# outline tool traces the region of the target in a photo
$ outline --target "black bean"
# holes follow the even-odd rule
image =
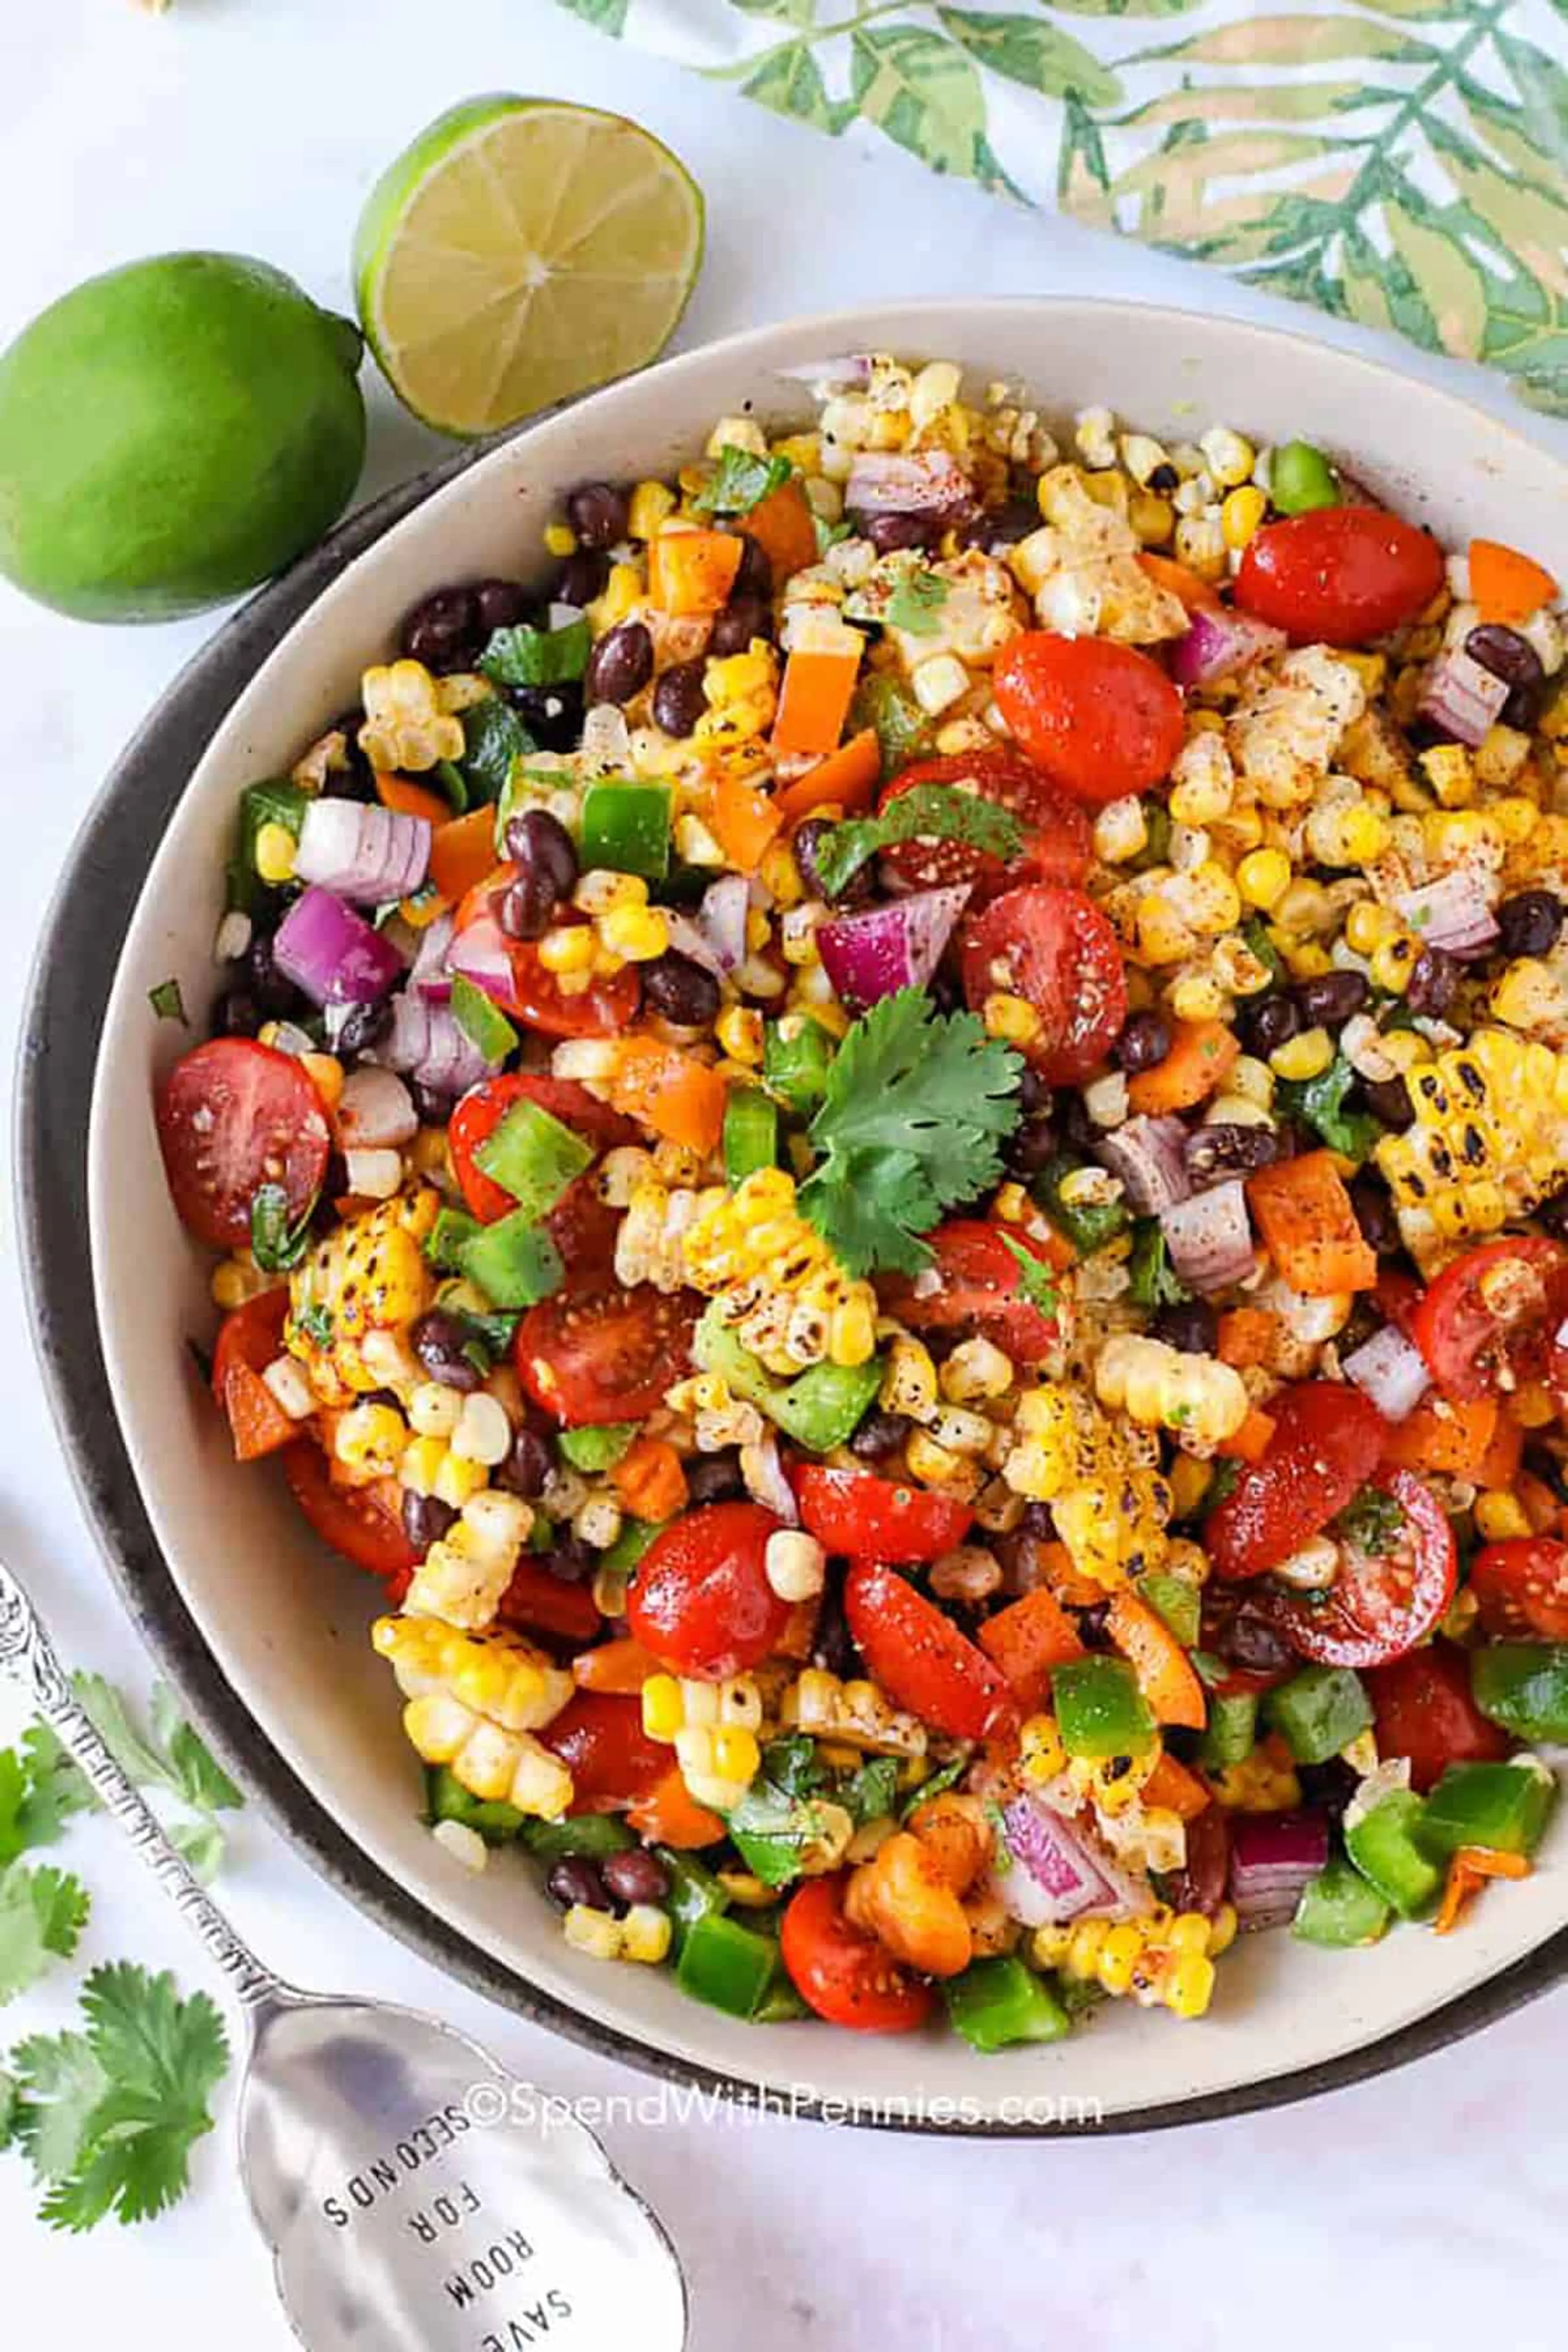
[[[271,939],[263,933],[254,937],[246,956],[246,972],[249,991],[267,1015],[279,1020],[293,1017],[302,1010],[305,1003],[299,989],[276,967]]]
[[[536,598],[520,583],[493,579],[479,583],[474,590],[475,612],[481,649],[490,635],[499,629],[515,626],[536,616],[538,609]]]
[[[584,691],[588,704],[626,704],[646,686],[653,672],[654,654],[651,634],[642,622],[629,621],[619,624],[595,643],[588,661]]]
[[[1245,1001],[1237,1009],[1237,1026],[1245,1045],[1251,1052],[1265,1058],[1300,1032],[1304,1024],[1302,1012],[1292,998],[1281,992],[1274,992]]]
[[[1267,1672],[1298,1663],[1289,1642],[1257,1601],[1240,1596],[1236,1588],[1213,1580],[1204,1588],[1201,1645],[1231,1663]]]
[[[1030,1117],[1050,1110],[1052,1100],[1051,1090],[1037,1070],[1026,1064],[1022,1073],[1016,1093],[1017,1107],[1025,1116]]]
[[[1073,1088],[1066,1088],[1058,1095],[1056,1107],[1056,1117],[1064,1148],[1068,1152],[1082,1156],[1091,1155],[1101,1138],[1101,1131],[1090,1118],[1079,1092]]]
[[[885,1460],[902,1447],[910,1434],[911,1424],[907,1416],[873,1406],[863,1417],[849,1442],[851,1450],[861,1459],[875,1462]]]
[[[1182,1353],[1213,1354],[1217,1342],[1217,1317],[1215,1308],[1205,1300],[1194,1299],[1162,1305],[1152,1318],[1152,1328],[1154,1335]]]
[[[531,1501],[542,1494],[554,1463],[548,1441],[536,1430],[524,1426],[515,1433],[509,1454],[492,1474],[494,1483],[509,1492]]]
[[[539,1557],[539,1564],[556,1580],[568,1584],[579,1584],[588,1580],[597,1570],[599,1555],[581,1538],[568,1528],[561,1532],[549,1550]]]
[[[570,897],[578,877],[579,863],[575,847],[567,830],[551,812],[538,808],[523,811],[508,822],[505,844],[508,855],[517,868],[515,879],[501,899],[498,917],[503,930],[510,937],[525,940],[540,939],[547,930],[559,905]]]
[[[1188,1172],[1199,1185],[1211,1180],[1248,1173],[1273,1163],[1280,1155],[1279,1139],[1273,1129],[1261,1124],[1220,1121],[1208,1124],[1186,1135],[1183,1154]]]
[[[1401,1246],[1399,1230],[1392,1199],[1383,1180],[1371,1171],[1363,1171],[1355,1177],[1349,1189],[1352,1204],[1362,1236],[1372,1249],[1380,1255],[1391,1254]]]
[[[1041,518],[1037,499],[1021,497],[1008,499],[1001,508],[984,512],[963,526],[958,534],[960,546],[990,551],[1015,544],[1039,528]]]
[[[1336,1822],[1342,1819],[1359,1786],[1357,1772],[1340,1757],[1332,1757],[1321,1763],[1297,1767],[1305,1804]]]
[[[766,601],[771,599],[773,586],[772,562],[766,549],[760,541],[751,535],[742,535],[742,553],[731,589],[731,602],[748,599]]]
[[[1397,1074],[1389,1079],[1359,1078],[1359,1089],[1367,1108],[1381,1123],[1390,1128],[1404,1129],[1410,1125],[1415,1115],[1405,1080]]]
[[[685,1465],[689,1501],[692,1507],[744,1497],[746,1488],[737,1448],[727,1448],[713,1454],[696,1456]]]
[[[1539,688],[1544,677],[1543,665],[1531,644],[1519,633],[1501,624],[1483,624],[1468,631],[1464,649],[1486,669],[1512,688]]]
[[[1058,1153],[1059,1140],[1054,1121],[1047,1112],[1023,1118],[1003,1147],[1004,1161],[1008,1173],[1026,1180],[1041,1172]]]
[[[538,749],[563,753],[576,749],[581,736],[584,712],[583,688],[578,682],[564,682],[546,687],[517,687],[505,689],[509,702],[518,713]]]
[[[1563,1189],[1542,1202],[1534,1213],[1537,1220],[1546,1232],[1560,1239],[1568,1240],[1568,1189]]]
[[[811,816],[800,824],[794,837],[793,845],[797,867],[811,896],[847,908],[867,904],[876,892],[876,879],[873,864],[869,860],[858,868],[837,891],[827,890],[816,861],[816,848],[826,835],[835,829],[829,820]]]
[[[1371,993],[1369,982],[1363,974],[1349,970],[1331,971],[1303,981],[1295,993],[1308,1024],[1338,1029],[1367,1005]]]
[[[1503,900],[1497,911],[1500,951],[1511,957],[1538,957],[1546,955],[1556,943],[1563,924],[1563,910],[1561,903],[1551,890],[1538,889],[1519,892]]]
[[[607,550],[626,538],[629,522],[629,504],[625,493],[608,482],[599,481],[582,485],[568,494],[563,506],[567,522],[583,546],[592,550]]]
[[[641,966],[645,1001],[650,1009],[667,1021],[679,1027],[705,1027],[717,1017],[721,999],[718,982],[700,964],[672,950]]]
[[[411,1345],[420,1363],[431,1380],[461,1393],[471,1393],[483,1386],[484,1375],[465,1350],[470,1342],[462,1322],[454,1315],[441,1307],[432,1307],[416,1321],[410,1333]]]
[[[651,707],[654,722],[668,735],[679,739],[689,737],[709,707],[704,683],[706,658],[700,656],[672,666],[659,676],[653,689]]]
[[[601,593],[607,581],[609,569],[608,558],[600,551],[580,548],[562,562],[554,590],[554,600],[578,607],[585,606]]]
[[[610,1912],[614,1907],[598,1865],[585,1855],[570,1855],[556,1862],[549,1871],[545,1884],[548,1895],[564,1909],[579,1906],[600,1912]]]
[[[834,1561],[829,1567],[813,1634],[812,1664],[842,1679],[853,1678],[864,1671],[858,1649],[848,1628],[844,1603],[845,1567]]]
[[[1175,491],[1179,486],[1181,478],[1175,466],[1167,459],[1154,466],[1147,479],[1144,487],[1157,495],[1165,495]]]
[[[1110,1051],[1118,1066],[1129,1075],[1149,1070],[1163,1060],[1170,1051],[1172,1040],[1169,1026],[1158,1013],[1147,1010],[1132,1013],[1125,1023]]]
[[[406,1488],[403,1496],[402,1513],[404,1530],[410,1545],[422,1554],[448,1532],[458,1515],[453,1507],[433,1495],[424,1495]]]
[[[447,1124],[453,1106],[452,1097],[415,1079],[411,1084],[411,1091],[416,1109],[422,1124],[439,1128]]]
[[[331,782],[332,795],[364,803],[379,801],[374,772],[358,742],[359,730],[364,724],[364,712],[358,707],[338,714],[326,731],[339,733],[343,739],[347,768],[332,772]]]
[[[478,597],[472,586],[463,585],[439,589],[413,608],[405,617],[400,633],[400,647],[405,656],[421,663],[435,673],[465,669],[479,652],[479,613]]]
[[[747,651],[753,638],[770,641],[774,634],[771,605],[763,598],[755,596],[736,596],[716,615],[710,641],[709,652],[717,656],[726,656]]]
[[[1415,960],[1405,992],[1405,1002],[1412,1013],[1439,1016],[1449,1009],[1463,975],[1463,966],[1458,958],[1441,948],[1425,947]]]
[[[612,1895],[626,1905],[658,1905],[669,1895],[669,1874],[657,1856],[644,1848],[633,1847],[611,1854],[599,1865],[602,1880]]]
[[[216,1034],[240,1037],[254,1037],[268,1017],[250,991],[243,986],[237,986],[226,992],[218,1000],[212,1015],[212,1025]]]
[[[916,513],[885,512],[858,519],[858,532],[881,554],[913,549],[928,550],[937,544],[946,525],[939,519]]]
[[[342,1055],[359,1055],[375,1044],[390,1025],[393,1016],[390,1000],[354,1004],[342,1022],[336,1035],[335,1049]]]

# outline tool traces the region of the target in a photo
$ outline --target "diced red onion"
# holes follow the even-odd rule
[[[1157,1214],[1188,1198],[1193,1189],[1184,1156],[1186,1130],[1177,1118],[1140,1116],[1096,1139],[1095,1157],[1121,1181],[1129,1204],[1140,1214]]]
[[[372,1150],[405,1144],[418,1130],[419,1119],[408,1089],[402,1078],[388,1067],[368,1063],[353,1070],[344,1082],[336,1114],[339,1137],[345,1150]]]
[[[1389,1421],[1401,1422],[1412,1412],[1430,1385],[1430,1375],[1419,1351],[1404,1334],[1389,1324],[1343,1359],[1342,1366],[1348,1380],[1356,1385]]]
[[[308,887],[285,914],[273,940],[273,957],[279,970],[319,1006],[374,1002],[384,995],[405,969],[396,949],[353,909],[323,887]]]
[[[1500,714],[1510,690],[1507,680],[1493,673],[1461,646],[1451,646],[1439,656],[1427,672],[1417,710],[1420,717],[1432,722],[1452,738],[1473,748],[1479,746]]]
[[[845,505],[851,512],[872,516],[887,513],[914,514],[948,521],[958,520],[973,511],[977,504],[973,478],[950,451],[931,449],[911,454],[878,452],[856,454],[845,488]]]
[[[1175,1269],[1182,1280],[1202,1293],[1217,1292],[1247,1278],[1255,1269],[1255,1254],[1242,1180],[1234,1179],[1192,1196],[1160,1213],[1160,1220]]]
[[[1395,897],[1393,907],[1426,947],[1440,949],[1466,961],[1484,956],[1500,936],[1489,896],[1487,877],[1473,867],[1464,866]]]
[[[394,1000],[392,1024],[365,1056],[407,1075],[437,1096],[455,1097],[489,1074],[497,1065],[487,1060],[458,1022],[449,1006],[406,990]]]
[[[784,1473],[775,1438],[769,1433],[755,1444],[743,1446],[741,1451],[741,1467],[744,1484],[752,1499],[776,1515],[786,1527],[799,1527],[800,1514],[795,1493]]]
[[[1229,1891],[1242,1930],[1255,1930],[1284,1924],[1293,1918],[1303,1888],[1327,1864],[1330,1848],[1328,1821],[1321,1811],[1304,1809],[1286,1813],[1242,1813],[1233,1818]]]
[[[749,908],[749,884],[742,875],[725,875],[710,885],[702,898],[696,918],[677,913],[666,915],[671,947],[719,979],[724,979],[738,969],[746,955],[746,925]]]
[[[908,986],[921,986],[932,975],[971,893],[969,884],[924,891],[895,902],[826,920],[815,934],[823,964],[839,997],[851,1008],[861,1008]]]
[[[489,995],[505,1003],[511,998],[513,981],[510,943],[494,916],[486,912],[475,918],[450,940],[447,953],[447,973],[460,973]]]
[[[1183,688],[1206,686],[1233,675],[1260,658],[1285,650],[1288,641],[1285,632],[1237,611],[1200,607],[1192,611],[1186,633],[1172,647],[1170,667],[1173,679]]]
[[[840,354],[777,370],[781,376],[807,384],[818,393],[865,388],[870,382],[871,362],[868,354]]]
[[[295,870],[299,877],[361,904],[378,905],[411,895],[425,880],[433,833],[429,820],[374,804],[324,795],[312,801],[305,813],[295,857]]]
[[[1094,1906],[1103,1907],[1116,1899],[1112,1883],[1100,1859],[1070,1822],[1030,1791],[1016,1796],[1003,1811],[1004,1835],[1012,1864],[994,1874],[993,1883],[1009,1916],[1029,1928],[1068,1922]]]
[[[410,974],[409,986],[435,1001],[445,1002],[450,997],[452,975],[446,961],[455,929],[455,917],[449,909],[437,917],[418,934],[418,947]]]

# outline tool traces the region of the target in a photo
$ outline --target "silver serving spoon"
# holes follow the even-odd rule
[[[272,2248],[279,2291],[299,2338],[314,2352],[518,2352],[560,2343],[571,2352],[619,2352],[633,2339],[647,2352],[680,2352],[687,2336],[687,2295],[679,2260],[659,2222],[613,2168],[595,2135],[468,2038],[431,2017],[390,2004],[306,1993],[279,1980],[255,1957],[193,1875],[80,1707],[32,1603],[9,1570],[0,1563],[0,1666],[9,1666],[228,1978],[246,2019],[250,2046],[237,2105],[240,2168],[257,2222]]]

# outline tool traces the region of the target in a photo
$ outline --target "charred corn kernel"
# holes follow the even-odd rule
[[[463,1460],[489,1467],[499,1466],[510,1450],[511,1432],[507,1413],[496,1399],[480,1390],[464,1398],[451,1436],[451,1450]]]
[[[1220,488],[1230,489],[1248,482],[1258,460],[1258,451],[1244,436],[1221,424],[1213,427],[1199,436],[1197,445],[1208,471]]]
[[[1393,836],[1389,818],[1363,801],[1315,808],[1306,821],[1305,838],[1312,856],[1327,866],[1361,868],[1373,864],[1387,852]]]
[[[623,1924],[609,1912],[581,1904],[573,1904],[563,1916],[563,1934],[569,1947],[589,1957],[605,1960],[615,1960],[621,1956]]]
[[[813,1600],[823,1591],[826,1577],[826,1553],[817,1539],[799,1529],[781,1528],[769,1537],[765,1547],[764,1566],[768,1584],[777,1598],[793,1604]]]
[[[508,1630],[474,1636],[433,1620],[405,1615],[378,1619],[373,1630],[373,1646],[388,1661],[406,1701],[404,1727],[424,1761],[448,1764],[469,1792],[487,1799],[503,1799],[530,1812],[557,1813],[570,1805],[573,1790],[570,1773],[530,1736],[553,1720],[574,1694],[573,1678],[519,1634]]]
[[[615,910],[647,907],[648,900],[647,883],[643,877],[607,868],[594,868],[581,877],[573,893],[573,904],[578,910],[595,919]]]
[[[342,1415],[334,1432],[333,1453],[343,1467],[370,1478],[395,1475],[407,1442],[407,1426],[400,1412],[386,1404],[366,1403],[355,1406]]]
[[[1107,1338],[1094,1365],[1096,1391],[1101,1403],[1122,1410],[1144,1426],[1168,1428],[1179,1436],[1217,1444],[1236,1433],[1250,1411],[1250,1399],[1237,1370],[1209,1355],[1181,1352],[1156,1338],[1120,1331]]]
[[[1373,900],[1362,900],[1351,908],[1346,919],[1344,934],[1347,946],[1359,955],[1369,956],[1387,941],[1400,935],[1403,928],[1397,916],[1390,909]]]
[[[271,887],[286,885],[295,877],[296,836],[283,824],[265,823],[257,832],[254,847],[254,858],[258,879]]]
[[[760,1011],[753,1007],[735,1003],[725,1008],[715,1024],[715,1036],[723,1052],[732,1060],[752,1068],[761,1064],[763,1046],[763,1019]]]
[[[1125,863],[1140,855],[1148,843],[1148,826],[1142,803],[1135,795],[1126,795],[1101,806],[1095,819],[1093,833],[1094,852],[1101,861],[1111,864]]]
[[[1036,1967],[1043,1970],[1056,1970],[1064,1964],[1071,1948],[1075,1929],[1071,1925],[1046,1925],[1035,1930],[1030,1942],[1030,1953]]]
[[[1418,1259],[1434,1255],[1434,1240],[1464,1240],[1499,1229],[1511,1215],[1524,1215],[1560,1184],[1568,1167],[1568,1058],[1501,1028],[1477,1029],[1467,1045],[1415,1066],[1405,1074],[1415,1118],[1404,1134],[1384,1137],[1375,1149],[1376,1160],[1393,1192],[1405,1238]]]
[[[922,1433],[940,1449],[965,1457],[984,1454],[990,1446],[994,1433],[993,1424],[984,1415],[953,1404],[948,1404],[939,1409]]]
[[[875,1352],[875,1313],[870,1300],[856,1293],[832,1307],[828,1318],[827,1351],[829,1360],[837,1365],[852,1368],[868,1362]]]
[[[1468,806],[1476,798],[1478,782],[1469,750],[1462,744],[1446,743],[1430,747],[1420,754],[1419,766],[1443,807],[1452,809]]]
[[[628,505],[628,534],[632,539],[645,541],[654,538],[666,520],[673,513],[676,503],[675,496],[665,483],[649,478],[637,482]]]
[[[1190,1954],[1180,1957],[1163,1976],[1161,1989],[1165,2007],[1174,2015],[1184,2018],[1201,2017],[1207,2011],[1212,1997],[1215,1977],[1214,1963],[1205,1956]]]
[[[547,552],[560,560],[574,552],[577,543],[575,534],[569,525],[561,520],[546,525],[543,537]]]
[[[1068,1948],[1060,1964],[1065,1973],[1081,1982],[1092,1982],[1098,1975],[1100,1949],[1110,1928],[1110,1923],[1102,1919],[1089,1919],[1082,1922],[1073,1929]]]
[[[605,945],[626,961],[640,962],[654,961],[667,952],[670,940],[667,919],[658,909],[644,907],[616,908],[599,919],[598,929]]]
[[[545,970],[560,974],[586,972],[592,970],[595,950],[595,936],[592,927],[584,924],[559,926],[547,932],[539,942],[537,951],[540,962]]]
[[[1321,1075],[1329,1068],[1334,1059],[1334,1045],[1330,1033],[1321,1026],[1309,1029],[1288,1040],[1269,1056],[1269,1066],[1278,1076],[1291,1082],[1306,1081]]]
[[[931,1420],[938,1406],[938,1381],[935,1363],[922,1342],[900,1333],[892,1340],[879,1399],[884,1410],[900,1414],[920,1423]]]
[[[1068,1760],[1055,1717],[1047,1712],[1027,1717],[1022,1727],[1020,1737],[1020,1761],[1025,1779],[1041,1785],[1055,1780],[1066,1769]]]
[[[1183,974],[1172,985],[1169,997],[1170,1009],[1179,1020],[1194,1022],[1225,1018],[1233,1009],[1228,992],[1222,987],[1216,976],[1209,972],[1198,971]]]
[[[1406,991],[1420,950],[1415,939],[1406,934],[1401,934],[1377,947],[1371,959],[1370,971],[1374,985],[1392,993],[1402,994]]]
[[[404,1604],[408,1615],[434,1618],[474,1634],[492,1625],[502,1596],[510,1581],[533,1520],[529,1505],[513,1496],[480,1492],[471,1496],[445,1537],[433,1543],[414,1573]]]
[[[1158,1564],[1163,1556],[1171,1489],[1157,1470],[1157,1440],[1109,1415],[1089,1394],[1071,1382],[1045,1383],[1021,1397],[1015,1424],[1017,1441],[1005,1462],[1003,1475],[1016,1494],[1051,1504],[1058,1532],[1079,1572],[1110,1587]]]
[[[889,1755],[907,1759],[925,1757],[929,1737],[921,1718],[895,1708],[879,1687],[868,1680],[844,1681],[826,1670],[808,1668],[783,1694],[779,1712],[782,1724],[825,1740],[836,1741],[856,1752]]]
[[[1492,988],[1488,1005],[1494,1017],[1512,1028],[1527,1033],[1560,1020],[1565,1004],[1561,982],[1550,966],[1535,958],[1521,957],[1510,963]]]
[[[639,1146],[616,1147],[606,1153],[600,1165],[596,1183],[599,1197],[612,1207],[625,1208],[629,1205],[638,1187],[647,1182],[654,1175],[654,1163],[651,1154]]]
[[[961,1406],[985,1402],[1005,1394],[1015,1380],[1012,1360],[990,1340],[981,1336],[961,1342],[942,1364],[940,1376],[941,1393],[949,1403]]]
[[[1011,1044],[1027,1045],[1037,1038],[1041,1029],[1041,1017],[1035,1006],[1025,998],[1004,992],[994,992],[984,999],[983,1012],[984,1027],[989,1035]]]
[[[1176,523],[1175,510],[1170,499],[1157,493],[1143,491],[1133,496],[1129,501],[1128,520],[1142,545],[1158,548],[1169,544]]]
[[[459,717],[443,709],[436,680],[424,664],[402,658],[389,666],[369,667],[362,677],[362,698],[366,717],[358,735],[358,744],[374,768],[384,772],[429,770],[444,760],[460,761],[466,745]]]
[[[1264,491],[1250,484],[1245,484],[1230,490],[1222,504],[1220,520],[1226,546],[1234,551],[1246,548],[1264,521],[1268,509],[1268,500]]]
[[[1177,560],[1205,580],[1220,580],[1226,572],[1226,544],[1220,518],[1205,513],[1177,517],[1174,532],[1174,550]]]
[[[682,1728],[714,1729],[723,1727],[756,1731],[764,1716],[763,1692],[754,1675],[746,1674],[714,1682],[661,1675],[653,1675],[642,1686],[642,1727],[648,1737],[671,1742]]]
[[[740,1727],[686,1725],[676,1733],[674,1743],[676,1760],[689,1792],[700,1802],[720,1811],[729,1811],[739,1800],[760,1769],[761,1750],[754,1733]]]
[[[1159,892],[1150,891],[1140,899],[1135,912],[1136,951],[1142,962],[1155,966],[1182,961],[1193,954],[1198,943],[1194,930]]]
[[[965,1466],[963,1455],[937,1442],[923,1430],[916,1430],[907,1442],[904,1459],[910,1476],[924,1484],[939,1487],[951,1485]]]
[[[623,1525],[623,1515],[616,1502],[606,1494],[591,1496],[574,1516],[571,1525],[574,1535],[594,1550],[607,1551],[619,1538]]]
[[[1231,1810],[1247,1812],[1264,1812],[1294,1809],[1301,1803],[1300,1781],[1293,1767],[1277,1762],[1265,1745],[1259,1745],[1243,1761],[1207,1772],[1208,1781],[1218,1802]]]
[[[447,1447],[437,1472],[430,1491],[439,1499],[458,1509],[489,1484],[489,1471],[486,1465],[462,1457]]]
[[[1136,1924],[1126,1922],[1111,1927],[1102,1940],[1097,1958],[1096,1974],[1103,1989],[1113,1996],[1123,1994],[1131,1988],[1135,1966],[1145,1948],[1144,1937]]]
[[[1488,1543],[1528,1536],[1532,1532],[1530,1521],[1521,1505],[1510,1491],[1486,1490],[1477,1496],[1473,1508],[1474,1519],[1478,1534]]]
[[[868,1361],[874,1348],[876,1300],[868,1283],[849,1276],[796,1209],[795,1180],[783,1170],[756,1171],[731,1195],[703,1196],[705,1205],[683,1235],[685,1278],[704,1295],[722,1301],[721,1312],[740,1339],[772,1370],[784,1374],[826,1360],[848,1365]]]
[[[1493,724],[1473,756],[1477,780],[1489,790],[1499,790],[1515,782],[1530,757],[1531,740],[1527,733],[1504,725]]]

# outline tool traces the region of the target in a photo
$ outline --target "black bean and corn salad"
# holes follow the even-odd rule
[[[440,1843],[474,1869],[501,1843],[531,1848],[579,1953],[672,1967],[683,1989],[737,2015],[900,2031],[938,2007],[979,2050],[1058,2036],[1102,1996],[1202,2015],[1237,1926],[1355,1946],[1409,1918],[1448,1931],[1488,1880],[1528,1874],[1556,1788],[1536,1745],[1568,1738],[1568,704],[1556,582],[1528,554],[1488,541],[1447,551],[1301,440],[1266,450],[1221,425],[1172,446],[1090,410],[1061,447],[1016,388],[879,356],[838,370],[810,427],[778,437],[730,415],[675,480],[580,485],[545,532],[554,580],[440,586],[292,773],[242,793],[213,1036],[174,1065],[157,1109],[174,1204],[221,1259],[213,1383],[241,1460],[275,1454],[310,1525],[385,1588],[372,1639],[396,1677]]]

